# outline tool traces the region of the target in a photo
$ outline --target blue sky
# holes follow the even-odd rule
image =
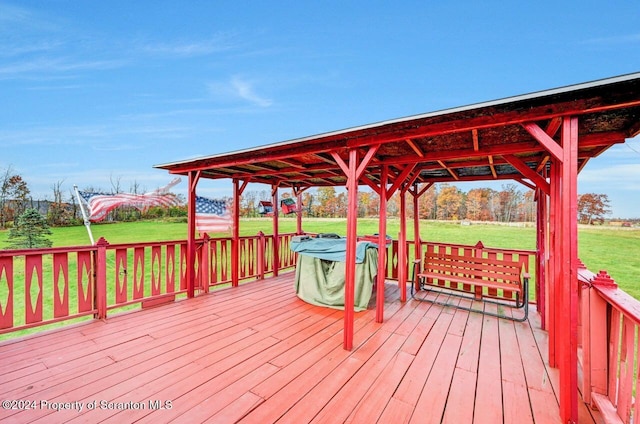
[[[151,166],[177,160],[231,151],[396,118],[640,71],[640,1],[432,2],[272,1],[67,1],[61,0],[0,2],[0,171],[10,167],[26,180],[35,198],[52,198],[52,186],[60,181],[66,194],[75,185],[109,191],[116,182],[126,192],[135,184],[147,192],[168,183],[173,177]],[[579,192],[608,193],[615,217],[640,217],[640,136],[591,160],[579,178]],[[199,195],[230,195],[231,183],[200,182]],[[187,192],[185,180],[175,190]]]

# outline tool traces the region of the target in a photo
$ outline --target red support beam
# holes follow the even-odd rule
[[[384,319],[384,296],[387,256],[386,244],[387,222],[386,217],[387,201],[388,166],[383,165],[381,172],[381,183],[379,189],[380,198],[379,211],[378,250],[378,270],[376,290],[376,322],[382,323]]]
[[[239,283],[240,250],[239,231],[240,205],[240,200],[241,188],[238,179],[233,179],[233,214],[232,235],[231,264],[232,286],[237,287]]]
[[[545,193],[549,193],[549,183],[541,176],[537,172],[532,169],[523,161],[517,157],[513,155],[503,155],[503,158],[508,162],[515,168],[525,177],[529,179],[538,187],[542,189]]]
[[[558,259],[561,249],[561,242],[558,238],[559,218],[558,208],[559,200],[560,169],[561,162],[554,159],[551,164],[550,171],[550,179],[551,183],[550,187],[549,228],[549,239],[548,246],[550,247],[547,262],[548,266],[547,279],[546,283],[548,288],[547,299],[547,327],[549,336],[548,357],[549,363],[551,367],[557,368],[557,342],[558,334],[556,322],[556,316],[558,309],[556,293],[559,279],[557,272],[558,268]]]
[[[196,188],[200,175],[200,171],[191,171],[187,174],[189,179],[188,184],[189,189],[187,207],[188,222],[187,237],[187,246],[186,259],[187,263],[186,270],[187,294],[188,298],[193,298],[195,295],[195,267],[196,257],[195,234],[195,206]]]
[[[296,190],[294,194],[296,195],[296,234],[301,235],[299,234],[303,234],[302,223],[303,204],[302,199],[302,191],[298,190]]]
[[[562,147],[541,128],[537,124],[532,122],[528,122],[528,123],[521,124],[541,145],[558,160],[562,160]]]
[[[538,188],[536,194],[537,199],[536,204],[537,208],[536,223],[536,244],[537,248],[536,263],[536,306],[541,319],[541,327],[544,331],[547,327],[546,322],[546,269],[547,239],[547,224],[548,220],[547,213],[547,196]]]
[[[373,181],[369,178],[365,176],[362,176],[360,180],[371,188],[376,194],[380,195],[380,187]]]
[[[417,144],[410,139],[407,139],[406,141],[408,145],[412,148],[417,155],[422,158],[426,156],[425,155],[424,153]]]
[[[358,184],[357,173],[358,159],[357,150],[353,149],[349,151],[349,161],[347,179],[348,202],[347,211],[347,229],[345,279],[344,334],[343,346],[345,350],[351,350],[353,346],[355,282],[355,268],[357,233]]]
[[[279,247],[280,242],[279,235],[279,207],[278,186],[272,186],[272,191],[273,213],[272,219],[273,237],[273,275],[277,277],[279,272],[280,256]]]
[[[391,197],[398,189],[407,179],[410,175],[414,168],[415,168],[416,164],[410,164],[405,167],[400,174],[396,178],[393,184],[387,193],[387,199],[388,201]]]
[[[375,146],[370,146],[362,161],[359,165],[356,171],[356,179],[358,180],[362,177],[365,170],[367,166],[373,158],[375,155],[380,146],[381,145],[373,145]]]
[[[577,372],[578,368],[577,353],[578,289],[579,289],[577,277],[578,269],[578,262],[577,249],[578,245],[577,232],[577,192],[578,118],[565,117],[563,121],[562,130],[562,145],[563,155],[561,193],[560,198],[562,215],[561,222],[561,234],[562,244],[560,268],[561,284],[561,303],[563,312],[569,319],[562,320],[561,335],[562,353],[559,366],[560,376],[560,410],[562,422],[569,423],[577,423],[578,419],[577,407],[578,403],[578,383]]]
[[[422,190],[418,191],[418,187],[416,183],[414,186],[414,190],[409,190],[413,198],[413,208],[414,212],[413,216],[414,232],[414,260],[422,259],[422,250],[420,234],[419,206],[419,199],[422,193],[423,193],[427,190]],[[431,187],[432,184],[428,184],[427,188]],[[417,290],[417,287],[414,289]]]
[[[398,282],[400,293],[400,298],[401,302],[406,302],[407,294],[406,288],[407,276],[407,264],[408,262],[406,228],[406,189],[401,189],[400,194],[400,231],[398,239]]]

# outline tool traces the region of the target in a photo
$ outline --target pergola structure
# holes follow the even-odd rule
[[[492,180],[515,180],[535,191],[537,203],[537,301],[544,328],[549,331],[549,362],[560,371],[560,409],[563,422],[577,422],[577,339],[578,305],[577,175],[587,162],[615,144],[622,143],[640,133],[640,72],[591,82],[361,126],[233,152],[155,166],[171,173],[189,176],[189,239],[188,260],[192,266],[187,271],[190,280],[189,293],[193,296],[195,253],[195,192],[199,179],[229,179],[233,181],[235,205],[249,182],[271,185],[276,206],[278,188],[291,188],[298,197],[307,188],[326,186],[345,186],[348,192],[348,203],[345,305],[353,305],[357,230],[357,194],[359,185],[369,185],[380,197],[380,208],[385,211],[387,201],[396,191],[401,194],[400,216],[406,216],[405,193],[411,194],[416,211],[419,196],[435,183]],[[239,210],[235,207],[233,233],[232,265],[233,281],[237,284],[239,221]],[[352,349],[354,307],[345,307],[344,326],[344,349]],[[401,219],[398,259],[400,264],[408,264],[405,220]],[[383,322],[384,284],[378,284],[376,320]],[[401,300],[406,300],[407,266],[399,266],[399,283],[405,290]],[[379,222],[379,246],[385,245],[386,218],[382,213]],[[378,278],[383,278],[386,261],[384,249],[380,249]],[[414,219],[416,254],[420,258],[418,220]],[[274,215],[274,234],[277,230],[277,209]]]

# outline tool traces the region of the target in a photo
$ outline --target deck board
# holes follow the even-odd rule
[[[40,408],[25,411],[0,410],[0,421],[91,423],[95,422],[188,423],[200,422],[287,423],[403,423],[456,422],[559,423],[559,410],[554,388],[557,373],[546,364],[546,334],[540,328],[534,307],[529,322],[518,323],[416,300],[400,303],[397,282],[385,285],[385,323],[375,323],[375,298],[367,310],[355,314],[353,351],[343,350],[343,311],[313,306],[298,299],[293,291],[293,274],[288,274],[145,310],[115,315],[104,321],[92,321],[0,343],[0,394],[1,398],[83,404],[83,411]],[[484,305],[431,292],[426,298],[480,308]],[[99,406],[90,412],[86,407],[94,401],[108,402],[111,409]],[[591,413],[581,404],[581,418],[591,419]]]

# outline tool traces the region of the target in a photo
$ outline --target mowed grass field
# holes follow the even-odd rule
[[[623,290],[640,300],[640,228],[596,227],[580,227],[579,229],[579,257],[591,271],[607,270]],[[510,226],[491,224],[481,224],[463,225],[457,222],[421,221],[420,233],[423,241],[431,241],[466,244],[474,244],[481,240],[486,247],[522,249],[535,249],[535,227],[531,225],[525,226]],[[112,244],[151,241],[182,240],[186,238],[187,227],[185,222],[164,222],[145,221],[128,223],[91,225],[95,241],[102,237]],[[85,245],[90,243],[85,226],[73,227],[53,228],[51,237],[54,247]],[[317,219],[305,218],[303,222],[303,230],[314,233],[329,232],[346,235],[346,219]],[[254,235],[261,231],[268,235],[273,233],[271,218],[241,219],[241,235]],[[378,232],[378,219],[359,219],[358,224],[358,235],[374,234]],[[283,217],[278,224],[280,233],[295,232],[296,222],[294,218]],[[401,221],[389,219],[387,223],[387,234],[397,239]],[[8,231],[0,231],[0,248],[7,248]],[[413,240],[413,221],[407,221],[408,238]],[[218,236],[230,236],[230,234],[221,234]]]

